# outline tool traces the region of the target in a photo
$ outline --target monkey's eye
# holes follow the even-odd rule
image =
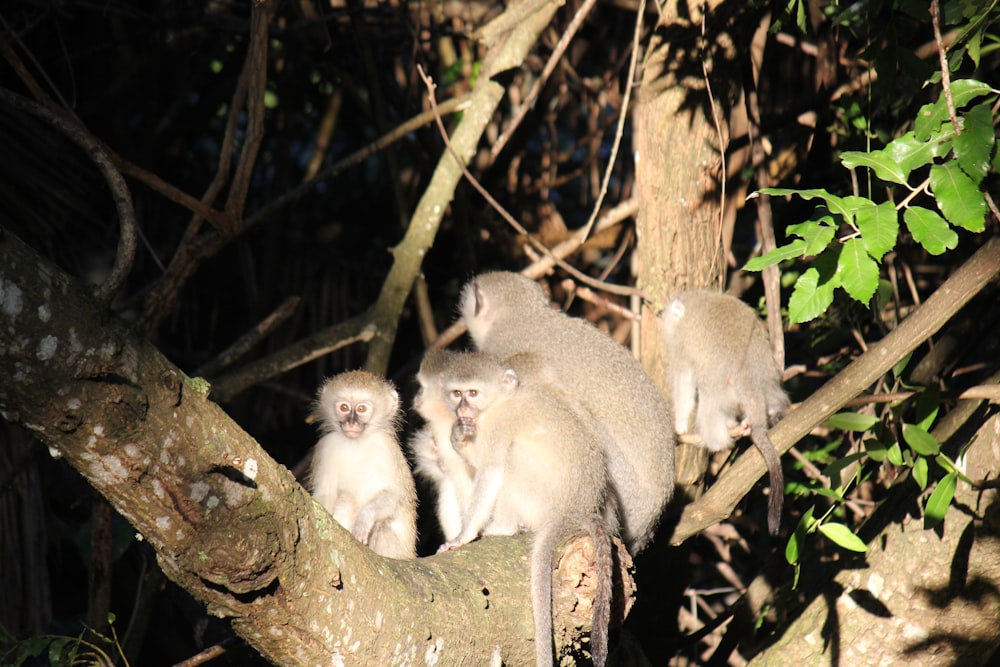
[[[369,409],[367,405],[365,404],[359,404],[356,410],[358,414],[362,414],[366,413]]]
[[[478,396],[478,390],[474,389],[470,389],[468,392],[469,397],[474,398]]]
[[[459,399],[463,396],[461,390],[452,390],[450,395],[454,398]]]
[[[338,411],[342,413],[349,413],[351,408],[349,403],[345,402],[341,402],[336,405]]]

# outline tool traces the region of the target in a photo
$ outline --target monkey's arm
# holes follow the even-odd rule
[[[400,513],[400,509],[403,503],[400,494],[394,489],[385,489],[376,495],[360,509],[351,529],[352,534],[364,545],[368,545],[371,534],[374,528],[379,522],[393,519]]]
[[[492,515],[504,481],[504,468],[500,465],[489,465],[482,468],[478,471],[474,483],[472,498],[463,518],[461,531],[458,536],[442,545],[440,551],[453,549],[468,543],[477,538],[481,533]]]

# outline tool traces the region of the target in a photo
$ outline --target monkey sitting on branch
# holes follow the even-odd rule
[[[335,520],[352,533],[357,540],[382,556],[398,559],[416,558],[416,494],[414,482],[396,435],[400,414],[399,394],[391,383],[367,371],[351,371],[331,377],[321,386],[315,406],[315,414],[320,420],[324,434],[316,445],[309,475],[309,487],[315,499],[329,511]]]
[[[781,385],[781,370],[775,362],[764,326],[752,309],[736,297],[711,291],[694,290],[681,293],[668,304],[662,315],[676,431],[682,436],[696,431],[700,438],[699,444],[714,452],[732,448],[735,437],[748,434],[766,462],[769,471],[770,493],[768,513],[768,530],[773,536],[779,532],[784,486],[780,458],[767,433],[768,428],[784,415],[790,402]]]
[[[516,369],[498,358],[484,353],[440,352],[426,358],[421,369],[422,394],[418,402],[426,412],[429,401],[444,401],[454,415],[450,444],[467,463],[473,474],[471,496],[463,509],[459,533],[443,545],[441,550],[454,549],[475,540],[494,524],[512,532],[519,527],[534,533],[531,555],[531,587],[537,666],[550,667],[553,663],[552,578],[554,553],[560,542],[581,532],[589,533],[594,542],[597,585],[592,615],[591,652],[595,666],[606,664],[612,583],[611,533],[618,527],[608,525],[608,480],[603,461],[601,438],[591,420],[581,419],[573,407],[566,404],[557,390],[540,382],[521,383]],[[428,396],[436,387],[439,397]]]
[[[614,496],[620,516],[622,536],[633,556],[643,550],[651,541],[661,515],[673,492],[675,440],[670,406],[659,387],[626,348],[589,323],[552,308],[540,285],[520,274],[500,271],[480,274],[463,286],[458,309],[478,350],[509,360],[520,354],[530,354],[544,370],[550,384],[596,423],[609,478],[610,492]]]

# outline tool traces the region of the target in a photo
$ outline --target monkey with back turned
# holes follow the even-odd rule
[[[609,477],[609,489],[620,511],[622,536],[633,555],[647,546],[674,488],[674,459],[675,439],[670,406],[657,385],[628,350],[589,323],[551,308],[540,286],[524,276],[509,272],[488,272],[475,277],[463,287],[459,309],[477,349],[506,359],[523,352],[533,354],[550,372],[554,386],[565,396],[571,396],[600,427],[601,443]]]
[[[769,470],[770,492],[768,515],[769,532],[773,535],[779,531],[784,486],[780,458],[766,431],[787,411],[789,400],[781,385],[781,371],[775,362],[764,325],[751,308],[736,297],[704,290],[693,290],[680,293],[665,308],[662,316],[667,352],[668,370],[677,434],[698,433],[701,445],[714,452],[732,448],[735,434],[744,434],[748,430],[754,444],[763,457]]]

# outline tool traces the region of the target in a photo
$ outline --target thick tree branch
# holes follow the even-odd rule
[[[0,415],[27,428],[76,468],[155,549],[163,572],[207,605],[210,614],[232,618],[232,628],[271,661],[283,665],[347,664],[351,665],[394,664],[436,659],[449,663],[487,664],[495,653],[507,664],[524,664],[533,654],[527,559],[530,537],[493,538],[441,556],[411,561],[384,560],[360,545],[278,464],[206,397],[207,385],[188,378],[126,324],[108,313],[81,285],[44,260],[12,234],[0,229],[0,374],[11,380],[0,386]],[[564,642],[577,642],[588,623],[579,614],[578,596],[592,597],[592,588],[579,584],[592,563],[579,564],[568,548],[564,567],[574,574],[556,573],[556,622]]]
[[[787,451],[814,427],[821,423],[874,382],[901,359],[933,335],[1000,272],[1000,238],[992,238],[981,248],[913,313],[894,330],[797,407],[771,430],[769,436],[780,454]],[[698,501],[686,507],[672,537],[672,542],[678,544],[707,527],[729,516],[740,500],[767,470],[759,451],[754,450],[744,453],[726,474],[721,477]]]

